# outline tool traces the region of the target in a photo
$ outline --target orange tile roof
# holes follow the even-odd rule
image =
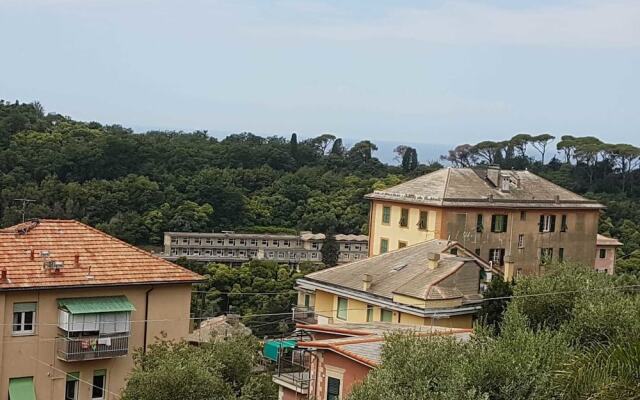
[[[6,270],[6,279],[0,279],[0,290],[38,288],[104,286],[162,283],[191,283],[203,280],[202,276],[169,262],[84,224],[71,220],[40,220],[27,222],[8,228],[0,229],[0,270]],[[64,262],[63,268],[58,271],[43,268],[45,259]],[[49,256],[45,257],[43,253],[49,251]]]

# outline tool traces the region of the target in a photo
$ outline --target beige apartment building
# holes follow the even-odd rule
[[[365,197],[371,200],[369,254],[373,256],[431,239],[446,239],[456,241],[500,269],[504,264],[505,256],[511,256],[517,274],[539,274],[545,263],[553,261],[575,261],[594,266],[599,214],[605,206],[575,194],[528,171],[500,170],[497,166],[485,168],[445,168],[387,189],[369,194]]]
[[[319,262],[323,259],[321,251],[326,238],[324,234],[304,231],[297,235],[281,234],[239,233],[229,231],[225,232],[165,232],[164,237],[164,246],[163,257],[169,260],[175,260],[182,257],[195,261],[225,263],[233,265],[238,265],[253,260],[266,260],[295,265],[305,261]],[[352,235],[338,234],[334,236],[338,246],[338,263],[344,263],[362,259],[368,257],[368,235]]]
[[[127,244],[77,221],[36,220],[0,230],[0,307],[3,311],[0,317],[3,335],[0,344],[0,400],[117,400],[134,363],[133,354],[136,349],[145,349],[159,337],[178,339],[188,336],[192,285],[202,280],[201,276]]]

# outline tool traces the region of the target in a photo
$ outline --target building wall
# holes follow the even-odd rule
[[[595,267],[596,271],[603,272],[613,275],[615,271],[616,253],[616,246],[596,246]],[[600,257],[600,251],[604,251],[605,258]]]
[[[348,304],[347,319],[343,320],[336,318],[337,312],[338,296],[324,291],[316,290],[315,294],[316,314],[320,316],[318,320],[319,323],[342,323],[346,322],[355,323],[359,323],[366,322],[366,314],[367,304],[363,302],[351,299],[348,299]],[[397,323],[413,325],[430,325],[454,328],[462,328],[469,329],[473,327],[473,319],[472,315],[465,315],[453,316],[446,318],[436,318],[432,319],[396,311],[392,311],[392,319],[391,323]],[[373,306],[373,322],[381,322],[381,307]],[[455,303],[438,303],[437,307],[454,306],[460,306],[459,301]]]
[[[145,293],[151,286],[52,290],[3,292],[0,295],[0,324],[3,330],[3,339],[0,343],[0,400],[7,400],[9,379],[19,377],[33,377],[37,399],[63,399],[67,372],[80,372],[79,400],[90,400],[91,392],[90,384],[95,370],[107,369],[106,399],[110,400],[119,398],[111,393],[119,394],[132,367],[134,350],[143,346],[144,336]],[[137,310],[131,313],[131,335],[129,339],[129,351],[127,356],[102,360],[67,362],[60,360],[56,357],[56,338],[59,332],[57,299],[76,297],[117,296],[125,295]],[[167,339],[178,339],[188,335],[189,327],[191,284],[157,286],[149,293],[149,319],[156,321],[148,324],[148,344],[165,334]],[[12,336],[12,326],[13,304],[21,302],[36,302],[36,333],[31,336]]]
[[[525,274],[535,274],[540,272],[541,259],[540,254],[541,248],[553,248],[553,261],[558,261],[560,250],[564,251],[564,260],[594,265],[597,229],[599,216],[599,210],[526,210],[522,216],[520,210],[512,210],[485,208],[436,208],[374,200],[371,208],[370,255],[380,254],[380,242],[382,238],[388,239],[389,251],[398,249],[398,242],[404,242],[410,245],[433,238],[455,240],[472,251],[477,251],[482,258],[489,260],[490,249],[505,249],[505,253],[513,255],[516,269]],[[491,233],[491,220],[493,214],[498,215],[503,214],[508,216],[507,231],[502,233]],[[540,215],[556,215],[555,232],[539,232]],[[429,209],[429,228],[427,232],[419,230],[417,226],[419,211],[423,209]],[[410,208],[408,225],[405,229],[399,226],[400,212],[401,208]],[[382,224],[382,210],[384,206],[391,206],[391,221],[389,225]],[[483,232],[477,232],[476,224],[478,213],[483,215]],[[562,214],[567,216],[567,232],[561,231]],[[523,235],[524,247],[520,248],[518,244],[519,235]],[[430,216],[435,213],[435,219]]]
[[[283,263],[297,264],[304,261],[320,262],[322,258],[321,250],[323,239],[305,239],[301,236],[289,235],[214,233],[186,233],[164,233],[164,257],[168,259],[175,259],[182,257],[199,261],[213,261],[239,264],[255,259],[262,259],[275,261]],[[368,240],[340,240],[339,245],[338,262],[342,263],[359,260],[368,257]]]
[[[398,203],[389,202],[373,201],[370,209],[371,217],[369,248],[369,256],[380,254],[380,245],[381,239],[386,238],[389,242],[388,251],[399,249],[399,242],[404,242],[409,245],[440,237],[441,211],[434,207],[428,207],[414,206]],[[427,230],[419,230],[417,224],[419,220],[420,211],[424,211],[428,212]],[[409,218],[407,227],[400,227],[401,208],[409,208]],[[383,207],[387,206],[391,208],[391,218],[389,224],[382,224]]]
[[[317,395],[316,399],[326,399],[327,379],[330,376],[340,379],[341,383],[340,398],[345,400],[352,391],[354,385],[363,381],[371,370],[371,368],[338,354],[328,351],[323,351],[319,353],[318,362],[318,369],[315,391]]]

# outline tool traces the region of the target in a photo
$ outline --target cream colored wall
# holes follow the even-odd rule
[[[438,237],[439,233],[440,214],[437,208],[429,207],[423,207],[385,202],[375,200],[372,202],[371,211],[372,226],[370,228],[370,233],[369,252],[370,256],[380,254],[380,239],[385,238],[389,239],[389,251],[398,249],[398,242],[403,241],[410,245]],[[419,230],[417,224],[418,224],[420,211],[428,211],[428,217],[427,230]],[[409,218],[407,227],[400,227],[399,222],[402,208],[409,208]],[[389,224],[382,224],[382,211],[384,206],[391,206],[391,218]]]
[[[2,329],[2,342],[0,346],[0,400],[7,400],[9,378],[34,376],[37,399],[63,399],[67,372],[80,372],[80,379],[91,383],[94,370],[107,369],[107,388],[106,400],[118,399],[111,392],[119,394],[125,383],[125,379],[133,365],[132,355],[135,349],[143,347],[145,300],[145,293],[151,286],[133,287],[3,292],[0,296],[0,308],[3,312],[0,318]],[[129,340],[129,354],[125,357],[91,361],[64,362],[56,358],[55,339],[58,335],[57,320],[57,299],[74,297],[116,296],[125,294],[137,309],[131,315],[131,336]],[[188,334],[190,310],[191,285],[178,285],[156,286],[149,294],[149,311],[148,344],[165,334],[167,339],[178,339]],[[32,336],[12,336],[12,326],[13,304],[20,302],[36,302],[36,334]],[[78,400],[89,400],[91,387],[88,383],[80,382]]]
[[[338,296],[327,292],[316,290],[316,312],[321,315],[327,318],[332,318],[333,323],[342,323],[346,322],[355,323],[359,323],[366,322],[366,315],[367,303],[352,299],[348,299],[348,311],[346,320],[340,320],[336,318],[337,302]],[[411,314],[393,311],[392,323],[397,323],[413,325],[431,325],[455,328],[460,328],[471,329],[473,325],[473,319],[471,315],[454,316],[447,318],[436,319],[432,322],[431,318],[425,318]],[[374,313],[373,322],[381,322],[381,308],[374,305]],[[460,302],[456,300],[446,305],[446,302],[434,303],[439,307],[459,306]],[[405,296],[407,301],[415,302],[415,299]]]

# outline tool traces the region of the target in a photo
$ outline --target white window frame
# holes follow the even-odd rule
[[[22,303],[14,303],[14,309],[12,315],[12,336],[26,336],[35,335],[36,330],[37,304],[36,302],[26,302]],[[25,318],[27,314],[31,314],[31,329],[29,330],[25,329]],[[30,310],[18,311],[15,310],[16,306],[21,307],[18,305],[24,305],[30,308],[33,304],[33,311]],[[15,317],[16,313],[20,315],[20,323],[16,324],[14,322]],[[16,330],[17,326],[20,329]]]
[[[524,234],[519,234],[518,239],[518,248],[520,249],[524,249],[525,247]]]
[[[93,394],[93,390],[95,386],[94,384],[96,376],[94,371],[94,374],[92,378],[91,393],[91,400],[103,400],[107,397],[105,397],[107,390],[107,373],[106,371],[104,375],[102,375],[103,380],[103,384],[101,388],[103,394],[99,397],[94,397]]]
[[[551,232],[551,228],[552,216],[550,215],[544,215],[543,218],[543,232],[545,232],[546,233]]]

